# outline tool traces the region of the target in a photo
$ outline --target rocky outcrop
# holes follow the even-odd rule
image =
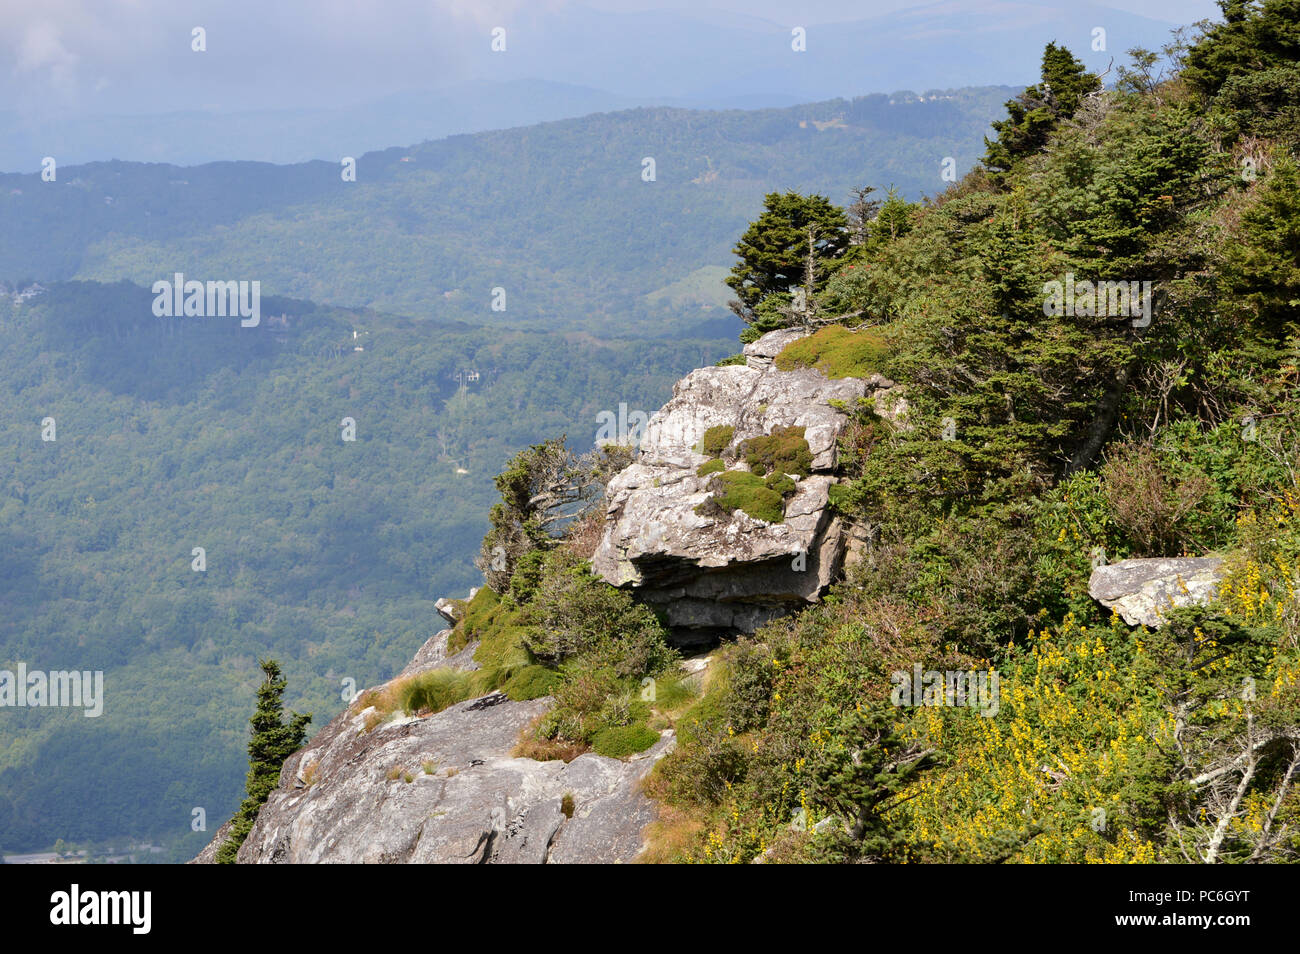
[[[495,692],[429,716],[398,718],[366,730],[368,709],[349,707],[284,763],[279,787],[270,795],[238,856],[240,863],[602,863],[631,861],[643,850],[642,831],[654,816],[652,803],[640,792],[639,781],[674,742],[670,730],[648,751],[624,761],[587,753],[568,763],[510,756],[522,730],[552,705],[550,698],[516,703]],[[437,666],[473,665],[468,650],[448,658],[446,630],[426,642],[403,676]],[[223,836],[221,832],[195,861],[210,861]]]
[[[1217,557],[1165,558],[1131,559],[1095,568],[1089,580],[1089,594],[1106,607],[1115,610],[1129,626],[1143,625],[1154,628],[1162,624],[1164,613],[1171,608],[1203,604],[1214,596],[1219,585],[1223,560]]]
[[[434,605],[436,610],[440,615],[449,625],[454,626],[459,618],[460,612],[455,602],[444,597],[437,599]]]
[[[767,334],[743,347],[743,353],[746,359],[746,365],[760,370],[772,367],[775,357],[788,345],[806,336],[806,332],[795,329],[782,329]]]
[[[639,459],[612,479],[607,488],[606,530],[592,561],[594,570],[613,585],[634,588],[640,598],[661,609],[679,640],[710,639],[719,634],[752,631],[765,622],[819,598],[842,565],[846,541],[843,524],[827,504],[837,458],[837,441],[848,419],[838,404],[850,408],[862,397],[884,398],[895,385],[881,376],[832,380],[813,369],[777,371],[772,359],[801,332],[784,330],[771,333],[745,347],[747,364],[697,369],[675,385],[673,398],[650,419],[641,442]],[[733,427],[733,442],[769,434],[781,427],[802,426],[812,457],[812,475],[799,480],[780,523],[760,521],[739,510],[719,516],[695,512],[710,494],[710,476],[697,476],[697,468],[709,459],[698,449],[706,430],[719,426]]]

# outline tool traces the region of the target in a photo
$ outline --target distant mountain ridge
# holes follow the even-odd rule
[[[264,292],[413,316],[523,326],[583,329],[605,334],[730,336],[737,324],[709,291],[688,309],[654,294],[707,266],[728,266],[732,243],[768,191],[818,191],[843,204],[854,186],[896,187],[909,197],[942,192],[944,159],[951,157],[958,175],[983,153],[983,136],[1014,90],[1007,86],[875,96],[777,109],[713,111],[642,108],[431,141],[356,156],[356,182],[343,181],[340,159],[281,166],[257,163],[216,163],[193,167],[118,162],[58,167],[55,182],[34,175],[0,175],[0,277],[11,280],[128,279],[145,286],[178,270],[202,279],[260,280]],[[493,310],[494,288],[505,289],[504,310]]]
[[[87,87],[65,102],[56,90],[30,88],[20,73],[0,76],[0,170],[31,171],[49,154],[68,164],[117,159],[187,164],[234,159],[291,162],[356,155],[394,143],[528,124],[644,105],[718,109],[782,107],[854,95],[993,84],[1023,86],[1038,80],[1038,52],[1050,40],[1065,44],[1098,73],[1135,45],[1158,50],[1176,25],[1089,2],[945,0],[906,10],[821,23],[816,11],[791,8],[789,23],[701,6],[635,11],[599,10],[581,3],[540,4],[458,18],[427,4],[401,33],[376,29],[385,14],[399,13],[411,0],[383,0],[372,5],[371,16],[340,30],[336,21],[352,12],[325,8],[310,23],[293,20],[291,38],[280,23],[253,25],[238,5],[205,11],[211,42],[200,63],[185,43],[154,46],[137,36],[125,51],[170,78],[159,85],[148,71],[122,71],[118,58],[98,49],[78,50]],[[505,50],[492,51],[490,29],[505,29]],[[91,88],[89,78],[100,69],[107,86]],[[241,36],[238,52],[227,41]]]

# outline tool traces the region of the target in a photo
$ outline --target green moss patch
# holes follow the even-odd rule
[[[730,444],[734,435],[734,427],[727,425],[717,425],[706,430],[698,446],[698,452],[710,457],[720,457]]]
[[[752,472],[760,476],[770,473],[807,475],[811,473],[812,457],[809,445],[805,437],[805,428],[801,426],[777,427],[770,435],[750,438],[744,441],[739,448]]]
[[[781,494],[766,486],[763,480],[753,474],[740,471],[726,471],[713,478],[716,484],[712,497],[696,508],[696,513],[706,513],[713,507],[730,514],[738,509],[754,518],[771,523],[780,523],[784,517],[784,502]]]
[[[794,494],[796,487],[795,481],[785,473],[780,471],[774,471],[765,477],[764,484],[767,488],[779,494],[784,498]]]
[[[875,328],[852,331],[840,325],[830,325],[805,338],[793,342],[785,347],[773,360],[777,370],[787,371],[803,368],[814,368],[832,379],[850,377],[863,378],[881,371],[888,352],[886,337]]]
[[[613,758],[624,758],[650,748],[660,738],[659,734],[642,724],[610,727],[597,732],[592,741],[592,748],[598,754]]]
[[[725,464],[720,458],[715,458],[697,467],[696,475],[702,477],[709,474],[721,472],[725,470]]]

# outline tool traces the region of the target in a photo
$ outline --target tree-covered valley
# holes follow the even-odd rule
[[[725,341],[600,339],[576,332],[513,331],[331,308],[291,299],[264,298],[262,325],[243,329],[235,319],[158,319],[148,290],[132,284],[54,283],[32,299],[0,298],[4,467],[0,587],[2,666],[106,671],[106,712],[93,721],[76,711],[7,709],[0,727],[0,845],[10,851],[123,837],[206,840],[190,830],[192,808],[203,807],[219,825],[238,801],[248,697],[258,680],[257,658],[274,654],[293,681],[288,701],[323,724],[343,706],[344,679],[359,689],[390,678],[440,622],[432,603],[482,582],[471,561],[487,525],[494,475],[515,449],[559,431],[590,446],[603,410],[657,408],[682,370],[723,355]],[[343,440],[343,418],[355,420],[355,441]],[[205,553],[205,569],[194,570],[195,546]],[[54,440],[43,440],[43,421],[51,417]]]

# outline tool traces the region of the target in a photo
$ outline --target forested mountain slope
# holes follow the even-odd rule
[[[712,284],[675,304],[646,297],[707,267],[727,264],[729,246],[766,191],[792,189],[823,191],[842,202],[851,188],[865,184],[894,185],[909,198],[942,190],[945,157],[953,174],[970,166],[1008,88],[990,87],[915,95],[872,96],[780,109],[719,112],[645,108],[433,141],[356,157],[356,182],[343,182],[341,160],[283,166],[255,163],[216,163],[191,168],[119,162],[57,168],[53,183],[32,175],[0,175],[0,275],[10,280],[128,279],[147,287],[179,270],[201,280],[261,280],[264,292],[406,315],[620,334],[712,337],[733,332]],[[494,288],[506,289],[505,310],[492,310]]]
[[[158,319],[148,290],[128,284],[58,283],[21,302],[0,294],[0,391],[6,411],[0,430],[0,622],[1,668],[105,670],[105,714],[88,720],[79,711],[9,708],[0,727],[0,847],[12,850],[125,836],[188,837],[192,807],[204,807],[218,824],[238,798],[247,714],[239,703],[256,686],[258,657],[274,654],[292,679],[290,702],[322,725],[341,708],[344,678],[361,688],[392,675],[438,624],[433,601],[464,592],[480,579],[470,561],[484,532],[494,475],[513,450],[557,431],[589,446],[600,428],[599,413],[658,406],[681,371],[723,353],[720,342],[613,340],[405,319],[273,297],[263,299],[261,325],[242,329],[237,319]],[[343,441],[343,418],[355,420],[355,442]],[[194,571],[194,547],[204,548],[205,570]],[[54,441],[42,440],[45,419],[54,419]]]
[[[674,428],[652,419],[646,456],[672,465],[668,477],[635,459],[608,483],[610,494],[565,533],[541,533],[546,497],[520,489],[550,486],[557,444],[523,450],[504,472],[483,553],[506,553],[451,634],[455,647],[476,641],[494,687],[545,686],[557,702],[520,747],[540,757],[647,750],[667,731],[678,740],[646,782],[661,806],[647,858],[664,861],[1256,863],[1300,860],[1300,620],[1296,597],[1300,545],[1300,3],[1224,1],[1224,20],[1170,44],[1174,73],[1160,73],[1154,55],[1136,50],[1111,89],[1059,44],[1043,50],[1041,82],[1009,101],[979,168],[930,203],[864,200],[842,210],[820,195],[773,194],[740,240],[730,279],[755,352],[703,376],[714,382],[817,371],[881,386],[869,399],[837,402],[853,418],[839,433],[838,452],[814,469],[812,417],[754,434],[766,404],[733,422],[690,413]],[[723,643],[685,675],[641,599],[669,555],[700,578],[668,581],[687,592],[719,563],[692,542],[801,530],[803,487],[830,480],[826,498],[860,541],[857,557],[822,602]],[[423,717],[485,685],[428,672],[378,693],[371,719]],[[1165,596],[1136,614],[1097,582],[1165,567]],[[782,552],[753,571],[790,574],[813,566],[812,554]],[[671,513],[672,527],[624,526],[626,514]],[[712,412],[717,387],[696,390],[696,410]]]

